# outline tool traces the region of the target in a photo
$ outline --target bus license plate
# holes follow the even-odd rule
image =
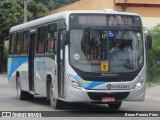
[[[115,97],[102,97],[102,102],[115,102]]]

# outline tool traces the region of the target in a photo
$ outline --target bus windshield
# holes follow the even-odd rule
[[[143,50],[142,31],[140,30],[124,30],[126,29],[118,30],[114,30],[94,29],[72,29],[70,32],[70,64],[75,68],[79,70],[84,72],[99,73],[105,73],[103,72],[112,73],[117,73],[132,72],[138,69],[143,66],[144,61]]]

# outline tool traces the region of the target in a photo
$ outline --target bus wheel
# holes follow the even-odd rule
[[[119,109],[122,103],[121,101],[117,101],[113,103],[108,103],[108,105],[110,109]]]
[[[34,97],[34,95],[28,94],[30,93],[22,90],[21,91],[20,78],[21,77],[17,77],[17,98],[20,100],[33,99]]]
[[[54,96],[54,91],[52,82],[51,81],[50,88],[50,103],[52,108],[55,109],[62,109],[63,105],[63,101],[59,100],[60,99],[55,99]]]

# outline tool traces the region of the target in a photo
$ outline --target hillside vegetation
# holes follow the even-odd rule
[[[148,62],[147,69],[147,79],[149,82],[153,82],[160,83],[160,24],[158,24],[158,25],[154,27],[151,29],[152,39],[153,39],[152,42],[152,49],[148,51],[148,57],[147,64]]]

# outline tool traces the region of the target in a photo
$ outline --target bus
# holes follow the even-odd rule
[[[147,35],[147,40],[145,40],[144,31],[141,18],[139,14],[106,10],[78,10],[76,11],[66,11],[51,15],[15,26],[10,29],[9,42],[8,73],[8,81],[11,86],[16,89],[18,99],[22,100],[27,99],[32,99],[37,95],[45,96],[50,102],[52,109],[62,109],[65,102],[77,102],[100,103],[107,104],[110,109],[119,109],[123,101],[144,101],[146,84],[146,55],[147,49],[151,48],[151,36]]]

